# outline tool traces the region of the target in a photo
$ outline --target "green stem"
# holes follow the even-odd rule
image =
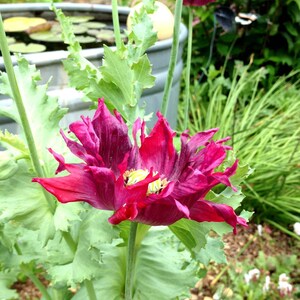
[[[275,227],[289,235],[296,239],[300,241],[300,236],[289,230],[277,223],[269,219],[266,220],[266,221]]]
[[[39,279],[40,278],[36,277],[33,273],[28,273],[27,275],[34,284],[39,290],[43,296],[46,300],[51,300],[51,298],[46,288],[43,284]]]
[[[135,257],[136,253],[135,245],[138,223],[134,222],[131,222],[129,237],[128,243],[127,262],[126,270],[125,291],[125,300],[132,300],[132,290],[134,274]]]
[[[69,232],[62,232],[62,235],[72,253],[75,254],[77,249],[77,245]],[[88,294],[89,300],[97,300],[97,299],[93,283],[91,280],[85,280],[84,283],[86,289]]]
[[[45,177],[45,173],[41,166],[39,161],[38,154],[35,144],[34,138],[31,130],[22,98],[17,82],[8,48],[6,37],[3,26],[2,18],[0,13],[0,47],[9,81],[13,95],[18,111],[27,142],[32,162],[36,173],[38,177]],[[38,288],[47,300],[52,300],[51,299],[42,283],[31,273],[27,273],[27,275]],[[76,244],[69,233],[63,232],[63,236],[68,245],[72,252],[72,253],[76,253]],[[52,213],[54,213],[55,209],[55,202],[53,202],[50,195],[43,189],[44,194],[47,202]],[[93,290],[92,282],[86,281],[86,284],[90,287],[89,290]],[[90,300],[95,300],[95,297],[91,297]]]
[[[33,166],[38,177],[45,177],[44,171],[41,166],[39,159],[37,150],[36,148],[34,139],[27,116],[20,91],[17,82],[14,70],[9,51],[6,37],[3,25],[2,17],[0,13],[0,48],[4,62],[11,89],[12,90],[13,98],[16,104],[20,119],[24,132],[27,142]],[[55,203],[51,199],[51,198],[44,193],[50,209],[53,213],[55,209]]]
[[[68,232],[64,232],[63,230],[62,235],[72,253],[75,254],[76,250],[77,250],[77,246],[72,237],[70,233]]]
[[[190,93],[190,74],[191,64],[192,46],[193,28],[192,24],[193,18],[193,11],[191,7],[188,7],[189,16],[188,21],[188,40],[187,53],[186,72],[186,76],[185,85],[186,83],[185,92],[185,110],[184,123],[183,130],[187,129],[188,125],[189,113]]]
[[[120,32],[119,14],[118,13],[118,4],[117,0],[112,0],[112,17],[113,21],[114,33],[117,50],[120,50],[122,45],[122,42]]]
[[[51,298],[46,288],[36,275],[32,272],[31,268],[26,264],[21,264],[20,267],[22,271],[26,276],[30,278],[30,279],[37,288],[38,288],[42,295],[44,299],[49,300],[51,300]],[[22,255],[22,252],[18,244],[15,244],[14,246],[16,251],[18,255]]]
[[[93,284],[93,282],[89,280],[85,280],[84,282],[85,286],[86,289],[88,294],[89,300],[97,300],[97,298]]]
[[[177,0],[175,6],[175,21],[173,35],[173,39],[171,51],[171,55],[169,64],[167,80],[164,89],[164,91],[161,110],[163,115],[166,116],[169,102],[170,95],[173,79],[174,71],[177,60],[178,50],[179,40],[180,28],[181,20],[182,6],[183,0]]]

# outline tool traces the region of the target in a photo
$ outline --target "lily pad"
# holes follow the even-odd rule
[[[87,36],[76,36],[77,41],[81,44],[92,43],[96,41],[96,38],[95,37]]]
[[[61,26],[60,26],[59,22],[54,22],[51,29],[51,32],[60,33],[62,32]]]
[[[48,31],[44,31],[46,32],[40,32],[34,33],[29,35],[30,38],[37,41],[48,42],[63,42],[62,36],[56,32]]]
[[[42,18],[19,17],[18,17],[10,17],[12,18],[8,18],[3,21],[4,26],[4,30],[7,32],[20,32],[24,31],[33,26],[39,25],[47,22],[47,20]]]
[[[100,30],[99,35],[98,33],[96,37],[100,40],[103,41],[107,41],[111,43],[113,43],[115,40],[114,36],[114,32],[112,30],[108,30],[104,29],[105,30]]]
[[[10,45],[15,43],[16,41],[16,39],[12,37],[8,37],[7,35],[6,40],[7,38],[7,44]]]
[[[87,27],[86,27],[81,24],[79,25],[73,25],[72,27],[74,35],[75,34],[82,34],[86,32],[87,32]]]
[[[22,43],[16,43],[8,46],[10,51],[16,53],[35,53],[42,52],[46,50],[46,46],[39,44],[32,43],[28,44]]]
[[[90,29],[87,31],[87,35],[88,34],[92,36],[98,36],[96,35],[100,34],[100,30],[94,29]]]
[[[69,20],[73,23],[84,23],[94,19],[94,17],[93,16],[81,15],[82,16],[78,15],[80,16],[69,16]]]
[[[84,24],[87,28],[92,29],[100,29],[106,27],[106,24],[105,23],[97,22],[88,22]]]

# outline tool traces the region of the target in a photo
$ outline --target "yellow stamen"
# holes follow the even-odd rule
[[[124,174],[124,178],[126,186],[129,186],[134,184],[143,180],[148,176],[150,172],[147,170],[137,169],[139,170],[134,170],[126,171]],[[165,188],[168,183],[169,182],[165,179],[160,178],[148,184],[148,186],[147,195],[152,194],[157,194],[161,192],[163,188]],[[157,173],[156,171],[153,175],[154,175],[158,174]]]

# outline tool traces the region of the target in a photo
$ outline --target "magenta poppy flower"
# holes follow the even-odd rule
[[[216,141],[210,140],[218,129],[213,129],[199,133],[191,137],[185,131],[181,136],[181,150],[178,154],[173,145],[174,133],[169,126],[165,118],[159,113],[157,122],[147,137],[145,133],[145,123],[137,119],[133,126],[133,143],[128,135],[128,129],[121,116],[116,110],[113,116],[105,105],[103,100],[99,100],[99,105],[92,120],[87,117],[82,117],[82,121],[73,122],[68,129],[78,138],[78,142],[70,139],[61,131],[62,136],[71,152],[83,161],[80,163],[67,164],[63,157],[50,149],[54,157],[59,163],[56,173],[66,170],[70,174],[62,177],[46,178],[34,178],[33,181],[40,183],[45,189],[51,193],[62,203],[83,201],[98,209],[115,211],[109,219],[110,223],[117,224],[125,220],[139,222],[151,225],[169,225],[183,218],[199,221],[227,222],[236,230],[237,223],[246,226],[246,221],[236,215],[232,207],[222,204],[212,202],[205,200],[205,196],[215,185],[222,184],[234,188],[231,184],[229,178],[235,173],[237,166],[237,161],[223,172],[213,171],[225,160],[227,150],[231,148],[223,144],[227,139]],[[140,132],[140,139],[136,137]]]
[[[183,0],[183,5],[190,6],[203,6],[215,1],[216,0]]]

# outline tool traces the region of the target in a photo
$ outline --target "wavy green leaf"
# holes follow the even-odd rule
[[[54,216],[50,210],[44,195],[44,191],[41,186],[35,183],[32,183],[32,179],[35,175],[30,169],[30,164],[24,160],[19,160],[17,164],[17,168],[14,172],[13,176],[8,177],[4,180],[0,180],[0,192],[1,196],[0,207],[0,222],[5,223],[11,221],[17,222],[26,228],[38,231],[39,239],[45,244],[49,239],[54,237],[56,230],[62,230],[67,231],[71,224],[75,221],[80,220],[78,213],[83,210],[82,203],[73,203],[67,206],[63,204],[58,203],[55,198],[51,196],[52,201],[57,202],[57,207]]]
[[[24,157],[30,158],[29,157],[29,155],[27,147],[22,139],[17,135],[15,135],[5,130],[4,132],[0,131],[0,144],[1,144],[6,147],[5,148],[17,153],[18,153]]]
[[[224,251],[224,245],[221,239],[219,238],[213,238],[209,236],[207,236],[207,243],[204,248],[201,249],[197,255],[197,260],[204,264],[204,265],[208,266],[209,262],[213,261],[219,264],[227,262],[226,257]]]
[[[135,268],[135,276],[133,289],[134,291],[133,300],[151,300],[156,299],[165,300],[182,299],[188,296],[189,292],[189,288],[193,286],[197,280],[197,271],[198,267],[194,263],[190,264],[190,254],[186,251],[179,251],[178,247],[180,243],[167,229],[159,230],[152,228],[147,234],[138,250]],[[122,300],[124,296],[126,247],[120,247],[110,246],[106,249],[102,245],[101,249],[103,253],[102,258],[101,271],[94,284],[97,296],[101,299]],[[86,299],[88,294],[83,286],[73,298],[75,300]]]
[[[12,272],[0,272],[0,290],[1,300],[8,300],[19,299],[19,296],[16,290],[10,289],[10,287],[14,282],[16,279],[17,275],[15,272],[11,271]]]
[[[72,253],[63,239],[61,242],[58,236],[55,240],[49,242],[47,249],[48,253],[47,262],[47,272],[51,275],[53,284],[65,284],[75,286],[87,279],[92,279],[100,275],[102,271],[101,266],[104,254],[102,248],[109,247],[108,252],[115,246],[111,244],[113,238],[118,238],[118,234],[107,220],[109,213],[89,208],[88,212],[82,214],[82,222],[78,223],[78,227],[73,227],[73,235],[77,245],[76,252]]]
[[[36,230],[43,228],[40,232],[40,236],[43,240],[47,240],[48,237],[53,237],[55,232],[53,221],[53,216],[50,210],[47,202],[44,196],[43,191],[40,186],[31,182],[32,179],[35,175],[28,170],[30,166],[23,160],[18,162],[18,169],[14,176],[8,178],[8,179],[0,181],[0,192],[1,196],[0,207],[0,222],[7,222],[11,220],[19,222],[24,226],[31,229]]]
[[[136,105],[140,98],[143,90],[154,85],[155,79],[151,74],[152,69],[149,59],[143,55],[146,48],[153,44],[155,40],[152,35],[151,41],[147,45],[145,36],[142,38],[139,34],[129,36],[128,46],[124,44],[121,48],[114,51],[108,47],[104,47],[104,53],[103,66],[98,68],[84,58],[81,52],[81,48],[72,31],[72,25],[69,19],[65,17],[62,11],[53,7],[62,28],[64,41],[71,46],[68,47],[70,53],[68,57],[64,62],[64,66],[70,79],[71,86],[83,92],[88,99],[96,102],[100,98],[104,98],[106,103],[110,109],[116,108],[121,114],[123,118],[131,123],[138,117],[143,117],[145,111]],[[145,27],[144,35],[151,36],[150,33],[149,20],[145,21],[141,18],[139,23],[140,31]],[[78,70],[80,70],[80,76],[78,76]],[[141,14],[145,17],[146,13]]]
[[[30,125],[41,162],[43,165],[47,175],[52,175],[55,169],[54,161],[52,155],[50,155],[46,149],[54,145],[64,147],[62,139],[56,139],[59,135],[59,122],[66,112],[66,109],[61,109],[58,105],[57,98],[51,97],[47,95],[47,91],[48,85],[38,85],[38,81],[40,80],[40,75],[34,66],[30,65],[24,58],[18,58],[18,66],[14,67],[15,73],[22,99]],[[13,95],[7,78],[7,73],[2,73],[0,77],[0,93],[7,95],[13,99]],[[8,115],[12,118],[22,127],[21,121],[14,103],[6,109],[3,108],[0,114]]]

